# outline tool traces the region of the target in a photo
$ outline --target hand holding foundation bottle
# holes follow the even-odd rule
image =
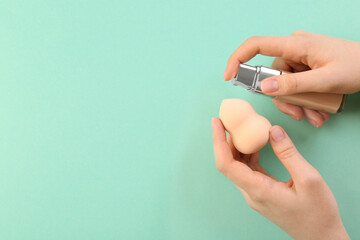
[[[295,31],[291,36],[275,37],[271,36],[265,37],[251,37],[238,47],[238,49],[230,56],[224,75],[224,79],[229,80],[236,76],[239,70],[239,64],[246,62],[258,54],[276,57],[272,65],[272,68],[292,73],[282,75],[274,76],[262,81],[261,86],[262,92],[268,95],[278,97],[273,100],[279,110],[296,120],[301,120],[304,116],[308,119],[310,123],[316,127],[321,127],[329,117],[328,113],[324,111],[318,111],[308,107],[303,107],[295,105],[298,101],[289,101],[288,95],[314,93],[329,93],[348,94],[360,91],[360,43],[358,42],[335,38],[323,35],[300,31]],[[334,108],[336,104],[332,106],[330,102],[328,105]],[[287,101],[280,100],[287,98]]]
[[[245,129],[248,121],[238,114],[226,114],[232,113],[235,103],[247,111],[245,117],[252,119],[256,117],[260,119],[253,110],[238,101],[228,100],[222,104],[223,112],[220,119],[214,118],[212,122],[214,149],[217,169],[234,183],[243,195],[250,207],[254,209],[277,225],[295,239],[317,240],[326,239],[350,239],[342,222],[336,201],[330,189],[318,171],[306,161],[298,151],[286,133],[281,127],[262,124],[265,128],[269,129],[269,133],[264,133],[259,127],[259,133],[270,142],[275,154],[289,172],[291,179],[286,182],[282,182],[269,175],[259,164],[259,153],[253,151],[262,147],[264,143],[260,137],[250,139],[251,135],[240,129]],[[329,119],[329,113],[334,113],[341,109],[344,95],[360,91],[360,43],[302,31],[296,31],[291,36],[277,37],[251,37],[238,47],[229,59],[224,75],[225,81],[234,78],[234,84],[246,87],[248,90],[273,96],[273,101],[280,111],[297,120],[306,117],[313,126],[320,127]],[[244,64],[258,54],[276,57],[270,69],[265,67],[254,67]],[[226,138],[225,127],[229,134]]]

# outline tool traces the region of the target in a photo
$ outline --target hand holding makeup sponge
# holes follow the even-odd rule
[[[260,115],[256,113],[252,106],[247,102],[243,100],[239,99],[226,99],[222,101],[220,108],[220,118],[225,128],[231,136],[235,147],[239,152],[246,154],[251,154],[256,152],[266,145],[269,139],[269,131],[271,124],[267,119]]]

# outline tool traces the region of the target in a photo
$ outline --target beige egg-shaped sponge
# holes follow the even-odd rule
[[[256,152],[266,145],[269,140],[269,131],[271,124],[267,119],[260,115],[256,113],[252,106],[247,102],[243,100],[239,99],[226,99],[222,101],[220,108],[220,118],[222,121],[225,128],[231,136],[235,147],[239,152],[246,154],[251,154]]]

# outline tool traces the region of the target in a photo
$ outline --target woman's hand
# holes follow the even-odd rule
[[[230,137],[226,138],[225,130],[220,119],[214,118],[212,122],[214,149],[217,169],[232,181],[244,196],[249,206],[273,222],[295,239],[318,240],[324,239],[328,240],[335,239],[350,239],[344,227],[340,217],[336,201],[331,191],[317,170],[308,163],[300,154],[295,147],[290,139],[281,127],[277,126],[273,126],[270,131],[270,142],[275,153],[288,171],[291,177],[290,181],[284,182],[280,182],[273,177],[267,174],[266,170],[259,165],[259,154],[245,155],[237,151],[233,145]]]
[[[272,77],[263,81],[261,87],[264,93],[271,96],[288,95],[305,92],[353,93],[360,90],[360,43],[353,41],[326,36],[303,31],[295,31],[291,36],[273,37],[275,36],[261,37],[251,37],[238,47],[229,59],[224,75],[224,80],[229,80],[236,75],[240,63],[245,63],[258,54],[276,57],[272,65],[273,68],[290,72],[294,72],[294,74],[288,74]],[[321,127],[328,118],[328,114],[278,101],[274,101],[279,110],[296,120],[301,120],[304,116],[308,119],[310,123],[316,127]]]

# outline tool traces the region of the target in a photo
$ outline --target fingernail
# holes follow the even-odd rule
[[[301,118],[294,114],[290,114],[289,116],[293,119],[299,121],[301,120]]]
[[[271,132],[271,136],[274,141],[277,142],[278,142],[284,139],[285,137],[285,135],[283,131],[280,127],[276,127],[272,128]]]
[[[320,126],[317,122],[311,119],[309,119],[309,121],[314,127],[319,128]]]
[[[279,85],[277,80],[275,79],[268,79],[264,81],[263,81],[261,85],[261,87],[262,91],[267,92],[274,92],[279,90]]]
[[[298,120],[296,116],[294,115],[289,114],[290,117],[295,120]]]

